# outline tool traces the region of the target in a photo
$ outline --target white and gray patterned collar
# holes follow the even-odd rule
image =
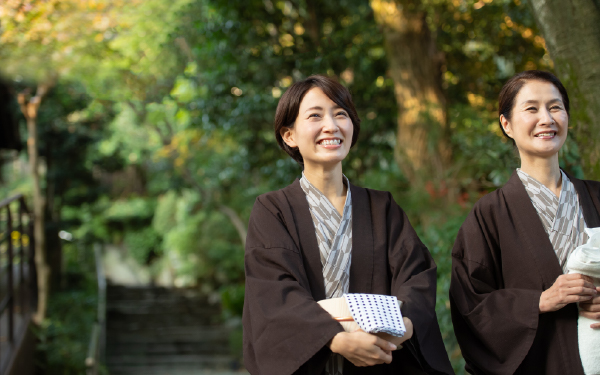
[[[564,202],[568,194],[569,178],[561,171],[561,181],[562,179],[560,196],[557,197],[556,194],[540,182],[519,168],[517,170],[518,175],[522,182],[543,223],[546,230],[547,231],[555,226],[555,219],[561,202]]]
[[[578,196],[574,186],[565,173],[561,170],[562,181],[560,194],[558,197],[548,188],[522,170],[517,169],[518,175],[523,184],[551,242],[560,264],[564,272],[566,272],[566,261],[571,252],[578,246],[587,241],[587,235],[584,230],[586,226],[582,211],[579,202]]]
[[[349,290],[349,269],[351,261],[352,241],[352,200],[348,181],[346,181],[348,187],[342,216],[327,198],[303,176],[300,182],[308,203],[316,234],[318,243],[327,298],[340,297]]]
[[[561,169],[561,191],[558,197],[550,189],[534,178],[519,168],[518,167],[517,172],[527,191],[547,231],[551,229],[555,231],[560,231],[566,234],[566,229],[557,218],[561,218],[567,216],[567,219],[573,219],[574,212],[568,208],[577,205],[578,198],[574,187],[565,173]]]
[[[347,178],[343,175],[344,183],[347,188],[346,198],[342,214],[342,216],[322,192],[309,182],[303,172],[300,184],[306,196],[314,226],[320,253],[326,298],[334,298],[343,296],[349,289],[352,246],[352,204],[350,184]],[[333,353],[325,365],[325,374],[330,375],[343,375],[343,356]]]
[[[351,209],[351,192],[349,180],[344,174],[343,177],[343,181],[347,188],[346,199],[342,215],[341,215],[325,195],[308,180],[302,171],[302,177],[300,180],[300,184],[307,197],[308,202],[311,208],[318,207],[319,203],[327,210],[326,214],[330,215],[339,223],[345,215],[347,211]],[[309,192],[313,192],[315,194],[309,194]]]

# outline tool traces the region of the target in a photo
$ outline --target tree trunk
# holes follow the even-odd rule
[[[306,4],[308,12],[308,17],[305,24],[308,34],[312,40],[313,43],[316,50],[318,50],[320,46],[320,22],[318,12],[319,6],[315,2],[315,0],[307,0]]]
[[[578,144],[583,168],[586,178],[600,180],[600,148],[597,143],[600,138],[600,0],[529,0],[538,25],[546,41],[546,45],[554,62],[556,71],[569,91],[572,102],[571,121],[574,137]]]
[[[49,291],[49,281],[50,271],[46,259],[45,216],[45,198],[42,192],[39,173],[39,161],[37,127],[37,113],[43,97],[49,88],[49,85],[40,85],[35,96],[27,101],[24,93],[19,94],[18,100],[23,114],[26,118],[28,133],[27,145],[28,149],[29,163],[33,184],[33,206],[34,218],[35,260],[38,284],[38,302],[37,311],[33,319],[36,323],[40,324],[44,319],[46,314]]]
[[[56,182],[46,179],[45,200],[45,235],[47,264],[50,270],[49,283],[50,292],[58,290],[62,287],[62,247],[61,240],[58,235],[60,230],[61,219],[60,210],[60,202],[57,206],[57,198],[55,193],[56,187]],[[51,173],[55,168],[53,157],[54,142],[47,138],[45,143],[46,147],[45,152],[45,158],[46,170]]]
[[[446,101],[442,87],[442,60],[426,21],[426,14],[419,0],[370,0],[376,21],[383,30],[385,45],[389,66],[389,73],[394,82],[395,94],[398,106],[398,130],[395,154],[396,160],[407,178],[416,186],[422,185],[425,181],[433,179],[439,181],[443,179],[446,167],[449,163],[451,154],[447,138],[448,133],[446,113]]]

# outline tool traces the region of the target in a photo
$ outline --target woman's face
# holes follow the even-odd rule
[[[353,134],[353,124],[347,112],[333,101],[319,88],[315,87],[309,90],[305,95],[299,107],[299,113],[294,124],[293,128],[282,128],[281,135],[284,141],[291,147],[298,147],[304,161],[305,168],[314,166],[333,167],[342,161],[348,153],[351,146]]]
[[[500,120],[506,134],[514,140],[522,157],[541,157],[546,158],[557,154],[564,143],[567,136],[569,118],[560,93],[553,84],[543,81],[532,80],[525,83],[517,95],[510,120],[501,115]]]

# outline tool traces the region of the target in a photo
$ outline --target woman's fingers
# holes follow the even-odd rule
[[[559,277],[555,283],[556,286],[560,288],[573,288],[582,287],[588,290],[592,293],[597,293],[597,289],[593,283],[593,280],[588,276],[577,274],[566,274]]]
[[[551,287],[542,293],[539,304],[540,312],[544,312],[555,311],[570,303],[587,301],[598,295],[599,290],[594,286],[590,277],[579,274],[568,274],[559,276]]]
[[[600,322],[600,312],[592,312],[588,311],[580,310],[579,314],[589,319],[595,320],[599,320],[599,324]]]
[[[590,299],[598,295],[597,291],[594,287],[590,287],[576,286],[577,287],[573,287],[564,289],[565,294],[568,295],[573,295],[588,296],[591,298]]]
[[[334,352],[342,355],[355,365],[362,367],[385,363],[391,363],[392,359],[390,348],[392,344],[374,335],[365,332],[360,329],[351,333],[341,332],[336,335],[332,340],[330,344],[330,349]]]
[[[558,285],[561,285],[561,283],[568,283],[574,286],[584,286],[590,288],[596,289],[593,282],[594,281],[592,277],[575,273],[573,274],[568,274],[562,275],[557,278]]]
[[[593,282],[593,278],[589,276],[580,274],[578,273],[570,273],[559,276],[562,277],[568,280],[574,280],[581,279],[586,280],[590,282]]]
[[[583,310],[591,312],[600,312],[600,296],[596,296],[586,301],[580,303],[579,307]]]
[[[379,337],[375,336],[377,339],[375,343],[375,345],[382,349],[384,351],[393,351],[397,349],[397,346],[390,342]]]
[[[590,319],[598,320],[600,321],[600,296],[595,297],[579,304],[580,310],[580,315]],[[594,325],[600,324],[600,322],[593,325],[592,324],[592,328],[600,328],[600,326],[594,327]]]

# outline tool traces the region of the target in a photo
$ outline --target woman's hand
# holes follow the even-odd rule
[[[540,313],[555,311],[560,309],[570,303],[588,301],[599,294],[592,282],[590,277],[579,274],[565,274],[558,277],[552,286],[541,294],[539,305]]]
[[[361,330],[349,333],[347,332],[339,332],[328,344],[332,352],[340,354],[356,366],[363,367],[386,363],[391,363],[392,359],[391,351],[396,350],[396,346],[389,342],[374,335],[365,332]]]
[[[597,295],[591,299],[583,302],[579,302],[580,311],[580,315],[581,315],[587,318],[599,321],[598,323],[591,324],[590,327],[595,329],[600,328],[600,291],[600,287],[596,287]]]

